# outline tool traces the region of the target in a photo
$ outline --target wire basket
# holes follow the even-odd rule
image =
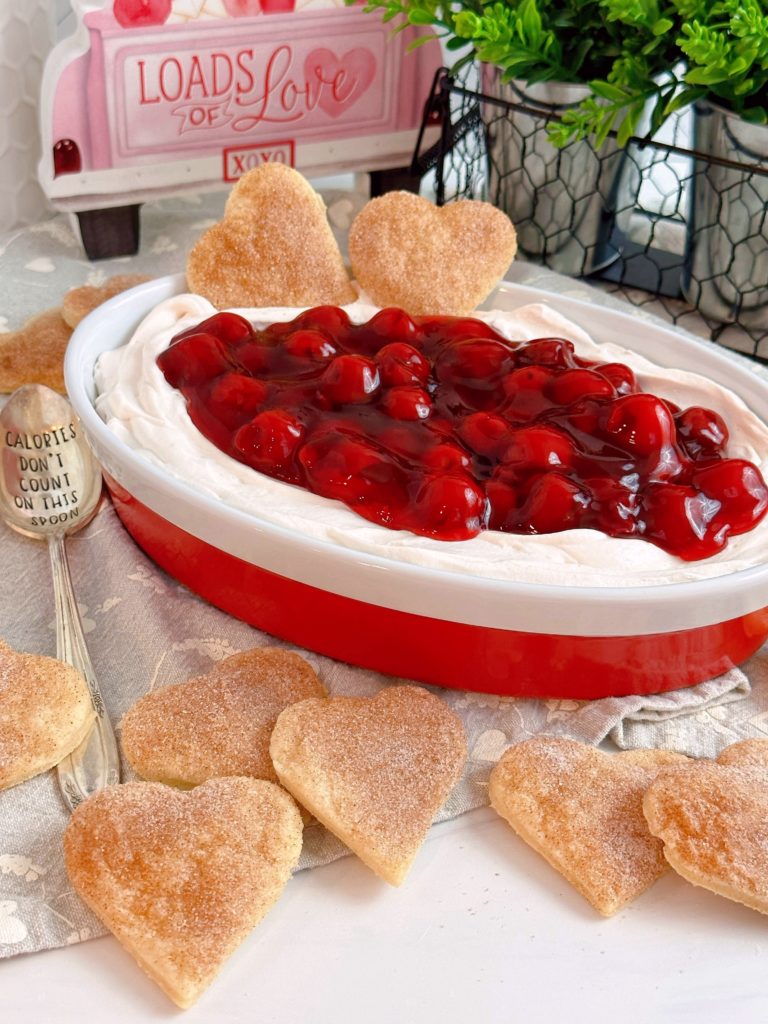
[[[754,136],[739,137],[733,123],[745,124],[726,111],[708,107],[674,117],[652,141],[634,137],[621,151],[610,137],[598,152],[589,141],[575,142],[558,151],[548,141],[546,125],[585,94],[582,86],[523,87],[518,83],[501,83],[496,70],[484,69],[454,80],[445,69],[438,76],[426,109],[412,170],[420,174],[434,170],[437,204],[460,198],[483,198],[506,210],[517,227],[520,256],[572,276],[587,277],[638,306],[647,306],[686,329],[768,362],[768,152],[754,146]],[[423,152],[421,140],[427,124],[441,124],[440,140]],[[711,155],[713,141],[724,150],[724,155]]]

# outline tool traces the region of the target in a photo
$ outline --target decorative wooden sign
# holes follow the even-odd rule
[[[254,166],[269,160],[289,163],[308,175],[400,168],[409,163],[433,76],[442,59],[437,41],[405,53],[411,33],[393,36],[390,27],[358,7],[328,6],[329,0],[311,0],[295,11],[292,0],[112,0],[96,5],[75,0],[78,30],[54,49],[45,66],[41,105],[43,151],[39,178],[53,206],[78,213],[86,251],[93,258],[135,251],[138,244],[138,203],[187,189],[206,190],[226,186]]]

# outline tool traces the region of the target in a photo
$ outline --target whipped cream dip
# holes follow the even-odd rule
[[[487,530],[468,541],[446,542],[388,529],[361,518],[343,504],[263,475],[221,452],[198,431],[187,414],[184,396],[168,384],[155,361],[176,333],[218,312],[206,299],[183,293],[160,304],[144,319],[125,346],[102,354],[96,367],[97,409],[111,431],[130,448],[178,479],[232,507],[302,535],[393,560],[491,579],[568,586],[634,586],[677,583],[716,577],[768,561],[768,516],[753,531],[731,538],[721,552],[702,561],[686,562],[641,539],[612,538],[596,530],[580,529],[532,537]],[[595,343],[584,330],[544,304],[531,304],[510,312],[491,311],[472,314],[512,341],[558,336],[572,340],[577,354],[588,359],[621,362],[632,368],[641,387],[682,407],[700,405],[717,411],[724,419],[731,435],[726,455],[751,460],[768,478],[768,429],[735,394],[698,374],[664,368],[618,345]],[[257,328],[296,317],[300,308],[235,309]],[[365,322],[378,311],[375,306],[359,301],[344,307],[353,322]]]

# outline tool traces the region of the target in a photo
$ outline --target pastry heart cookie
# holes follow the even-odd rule
[[[664,855],[672,867],[688,881],[764,913],[768,913],[768,740],[746,740],[726,748],[715,762],[698,762],[683,770],[661,775],[649,788],[642,803],[651,832],[664,842]]]
[[[142,778],[182,786],[194,786],[216,776],[242,775],[277,781],[269,752],[270,735],[280,712],[292,703],[312,697],[325,697],[325,690],[310,665],[296,653],[276,648],[258,648],[224,659],[205,675],[149,693],[132,706],[123,718],[121,736],[123,750],[130,764]]]
[[[459,777],[466,759],[466,741],[461,721],[441,699],[415,686],[392,686],[372,698],[336,697],[303,701],[288,708],[278,718],[269,749],[280,781],[303,805],[383,879],[396,886],[402,882],[436,814]]]
[[[188,1008],[210,984],[225,961],[279,897],[298,860],[302,842],[302,821],[294,800],[277,785],[262,780],[231,778],[212,780],[187,793],[156,783],[130,783],[100,791],[77,807],[64,834],[65,865],[73,887],[147,973],[178,1006]]]
[[[61,393],[65,391],[63,375],[63,363],[64,353],[73,331],[63,319],[59,309],[50,309],[33,317],[17,330],[0,335],[0,393],[10,393],[25,384],[32,383],[42,384]]]
[[[52,768],[77,747],[88,734],[95,716],[86,681],[76,669],[53,658],[16,652],[0,640],[0,791]]]
[[[661,843],[650,834],[642,810],[643,794],[660,770],[675,764],[688,764],[686,757],[666,751],[639,750],[610,754],[573,740],[541,736],[520,743],[506,751],[491,773],[489,785],[490,804],[529,845],[561,873],[601,914],[609,917],[646,890],[666,869]]]
[[[76,328],[82,319],[100,305],[120,293],[150,280],[146,275],[126,274],[116,275],[106,280],[103,285],[97,286],[86,285],[72,289],[65,295],[62,304],[61,315],[66,324],[72,328]]]
[[[268,163],[247,173],[235,185],[227,201],[223,220],[204,233],[189,254],[187,262],[187,282],[190,289],[203,296],[219,308],[240,307],[340,305],[354,301],[356,295],[350,283],[341,255],[326,217],[323,200],[300,173],[282,164]]]
[[[440,207],[410,192],[394,191],[371,200],[355,218],[349,233],[349,255],[355,278],[376,306],[400,306],[412,315],[466,315],[477,307],[503,277],[515,255],[517,246],[515,229],[506,214],[487,202],[462,200]]]

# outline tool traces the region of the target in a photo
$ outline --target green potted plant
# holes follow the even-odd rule
[[[563,117],[591,99],[603,104],[602,94],[592,92],[589,82],[607,83],[601,92],[616,95],[617,81],[630,81],[636,105],[623,114],[629,132],[636,111],[638,119],[648,98],[655,96],[659,112],[670,99],[665,81],[670,65],[670,20],[664,0],[449,0],[368,0],[365,10],[378,11],[397,26],[429,25],[441,36],[448,51],[458,53],[454,71],[469,61],[481,61],[483,93],[525,106],[531,113],[516,111],[513,117],[500,116],[490,103],[485,105],[490,164],[489,198],[508,212],[517,226],[521,251],[530,258],[541,260],[555,269],[574,274],[588,273],[617,255],[606,248],[611,209],[616,207],[616,190],[622,165],[621,142],[607,137],[610,124],[595,143],[584,140],[589,131],[573,125],[572,138],[558,137],[556,121],[545,131],[548,116]]]
[[[668,0],[652,24],[653,12],[644,25],[653,34],[663,31],[665,44],[649,50],[646,44],[614,61],[607,73],[589,80],[589,93],[577,105],[561,112],[562,120],[549,126],[549,139],[561,148],[591,137],[599,148],[614,128],[621,146],[636,132],[650,107],[649,130],[653,134],[672,113],[693,106],[693,148],[705,158],[696,162],[689,215],[687,260],[683,286],[688,299],[706,316],[722,322],[736,321],[749,330],[768,330],[768,60],[768,4],[763,0]],[[609,0],[615,14],[628,18],[632,0]],[[659,55],[665,60],[669,72],[661,77],[654,71]],[[745,169],[718,163],[719,159],[744,165]]]

